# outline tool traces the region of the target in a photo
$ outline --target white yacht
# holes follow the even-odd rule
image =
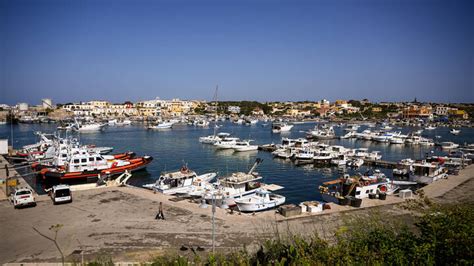
[[[157,130],[170,129],[172,128],[173,124],[172,122],[166,121],[167,122],[162,122],[158,124],[153,126],[149,126],[148,129],[153,129]]]
[[[443,142],[440,144],[442,149],[444,150],[448,150],[455,149],[459,147],[459,144],[458,144],[451,142]]]
[[[432,130],[436,129],[436,127],[431,125],[428,126],[424,129],[428,130]]]
[[[240,139],[236,137],[226,137],[222,139],[217,141],[213,144],[216,148],[221,149],[233,149],[234,146]]]
[[[457,135],[462,131],[458,129],[454,129],[454,128],[450,130],[450,133],[453,135]]]
[[[387,132],[377,136],[373,137],[372,139],[378,142],[390,142],[394,137],[399,136],[400,136],[400,132]]]
[[[390,139],[390,144],[404,144],[407,137],[406,135],[401,135],[397,136],[393,136],[391,140]]]
[[[239,152],[254,151],[258,150],[258,145],[250,145],[250,142],[253,140],[247,140],[245,141],[239,141],[235,143],[232,148],[233,148],[235,152]]]
[[[286,198],[285,197],[268,191],[262,188],[258,188],[255,192],[256,193],[241,197],[234,200],[237,205],[238,209],[243,212],[252,212],[261,211],[277,207],[285,203]]]
[[[76,121],[75,125],[71,128],[74,130],[80,132],[94,132],[101,131],[106,124],[94,123],[88,123],[86,124],[80,123]]]
[[[274,123],[272,126],[272,133],[276,133],[289,132],[293,127],[293,125],[291,125],[284,123]]]
[[[221,133],[216,134],[208,136],[198,138],[200,143],[209,144],[214,144],[214,143],[230,136],[230,133],[221,132]]]

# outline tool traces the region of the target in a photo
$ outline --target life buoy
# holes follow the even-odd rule
[[[370,182],[369,181],[365,181],[364,184],[366,186],[370,185]]]
[[[118,163],[116,160],[114,163],[113,161],[111,168],[115,168],[118,164]]]
[[[381,185],[379,188],[380,191],[383,192],[387,192],[387,187],[385,185]]]

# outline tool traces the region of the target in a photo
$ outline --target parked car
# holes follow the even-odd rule
[[[19,188],[14,191],[14,192],[11,199],[15,209],[16,208],[26,206],[36,206],[36,202],[33,193],[30,189],[26,188]]]
[[[50,196],[52,200],[54,205],[61,203],[68,203],[72,202],[72,196],[70,188],[68,185],[57,185],[52,187],[52,188],[48,190]]]

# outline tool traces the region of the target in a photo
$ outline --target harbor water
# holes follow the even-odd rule
[[[246,172],[254,162],[256,158],[263,158],[263,163],[256,169],[263,177],[263,183],[276,184],[285,187],[277,192],[287,197],[287,203],[297,203],[309,200],[321,200],[318,190],[319,185],[323,182],[336,178],[345,172],[353,175],[356,171],[348,168],[327,167],[317,168],[312,165],[296,166],[289,160],[274,159],[270,153],[263,151],[243,152],[239,153],[232,150],[216,150],[212,145],[199,143],[199,137],[213,134],[214,130],[213,124],[206,128],[183,125],[178,125],[168,130],[148,130],[144,124],[136,124],[131,126],[115,127],[108,127],[101,132],[93,133],[72,134],[83,144],[93,144],[99,146],[110,146],[115,147],[113,153],[132,151],[139,155],[153,155],[154,161],[148,166],[146,171],[141,171],[134,174],[129,183],[136,186],[154,182],[163,171],[170,171],[178,169],[185,163],[193,170],[200,174],[208,172],[218,172],[219,177],[238,171]],[[350,148],[366,147],[370,150],[376,150],[381,152],[383,160],[396,161],[406,158],[420,159],[429,154],[443,154],[439,147],[429,147],[402,145],[397,145],[352,139],[335,139],[322,142],[332,145],[341,145]],[[288,134],[271,134],[271,124],[259,124],[250,126],[238,125],[228,122],[223,122],[219,132],[227,132],[243,139],[251,139],[257,144],[281,143],[281,137],[297,138],[306,136],[305,132],[313,128],[315,123],[296,124]],[[37,139],[33,132],[38,131],[49,133],[55,132],[57,125],[53,124],[18,124],[13,126],[7,125],[0,125],[0,139],[10,139],[13,131],[14,148],[20,148],[24,145],[35,143]],[[461,128],[461,133],[456,136],[449,134],[449,128],[438,128],[434,130],[424,130],[422,135],[432,139],[436,142],[451,141],[459,144],[472,143],[474,139],[474,128]],[[41,184],[36,182],[34,178],[28,177],[28,182],[41,191]],[[401,131],[406,134],[418,128],[396,128],[392,131]],[[336,135],[344,135],[343,128],[335,127]],[[380,169],[390,177],[391,169]],[[368,171],[367,167],[356,170],[362,172]],[[358,132],[366,128],[362,126]]]

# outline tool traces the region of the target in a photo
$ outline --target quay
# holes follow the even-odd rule
[[[107,187],[73,192],[74,201],[70,204],[54,205],[46,195],[40,196],[37,207],[15,210],[7,199],[0,200],[0,221],[3,229],[0,233],[0,263],[49,262],[60,262],[59,252],[49,241],[37,233],[33,228],[45,234],[51,234],[48,228],[52,225],[61,224],[63,226],[58,234],[58,240],[68,261],[80,261],[82,252],[86,260],[94,259],[100,254],[106,253],[114,257],[114,261],[146,261],[154,256],[171,252],[177,252],[184,256],[191,251],[178,251],[181,246],[200,248],[208,253],[212,245],[212,208],[199,205],[189,199],[173,201],[174,197],[135,187]],[[287,218],[273,211],[246,214],[217,208],[215,213],[216,223],[216,250],[234,250],[246,243],[247,250],[255,250],[264,239],[273,238],[277,234],[293,233],[310,234],[316,231],[323,237],[331,237],[341,224],[343,215],[360,214],[369,215],[372,210],[383,212],[387,219],[397,219],[398,216],[407,215],[407,211],[398,207],[404,200],[396,196],[388,196],[386,200],[372,199],[364,199],[360,208],[330,204],[330,209],[315,213],[303,213],[297,216]],[[431,198],[440,198],[447,194],[456,201],[461,197],[471,200],[474,187],[474,164],[460,171],[459,175],[440,180],[424,187],[425,195]],[[165,220],[155,220],[159,202],[163,202]],[[466,193],[455,193],[456,188],[463,189]],[[0,171],[2,178],[5,171]]]

